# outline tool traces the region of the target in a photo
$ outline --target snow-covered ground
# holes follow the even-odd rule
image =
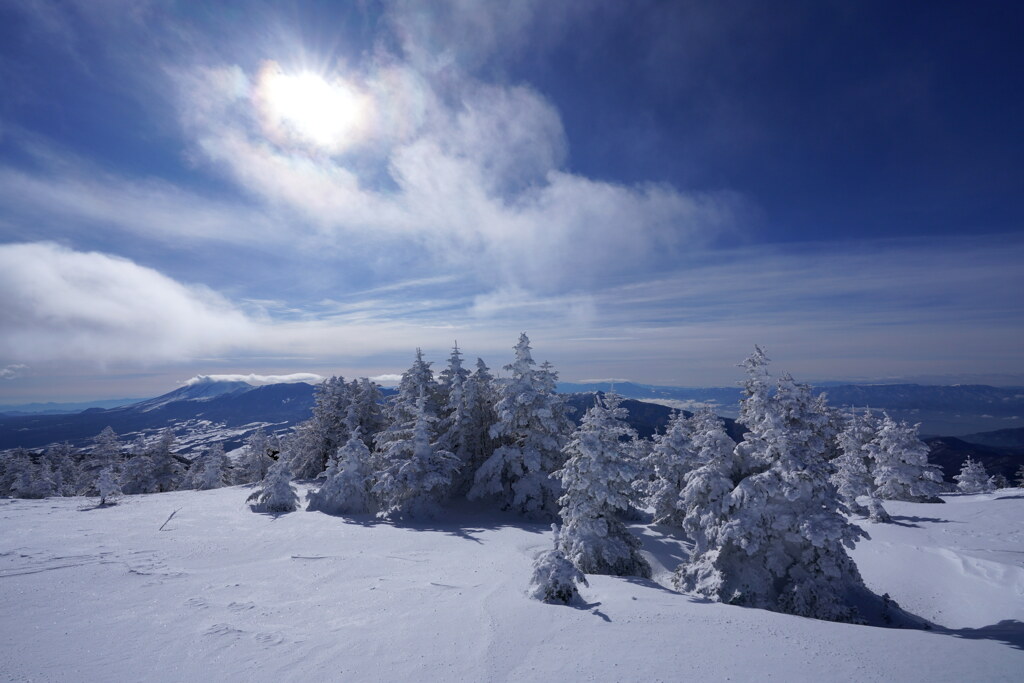
[[[96,509],[91,499],[0,500],[0,678],[15,680],[233,680],[470,681],[497,680],[845,680],[958,681],[1021,680],[1024,664],[1024,490],[1004,490],[994,494],[948,497],[948,505],[886,504],[898,525],[864,525],[872,536],[853,553],[870,587],[940,626],[930,632],[837,624],[706,602],[665,589],[669,572],[686,553],[681,544],[658,528],[638,527],[655,570],[655,581],[597,576],[582,591],[586,607],[549,606],[525,597],[534,555],[550,545],[550,529],[466,507],[435,523],[404,527],[364,520],[364,524],[306,511],[276,517],[252,513],[245,504],[248,488],[125,497],[118,506]]]

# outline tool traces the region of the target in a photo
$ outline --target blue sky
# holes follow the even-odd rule
[[[808,380],[1024,383],[1024,145],[1020,11],[1012,3],[678,2],[160,2],[120,0],[33,0],[0,6],[0,403],[154,395],[198,374],[379,376],[403,371],[418,345],[440,366],[453,342],[499,369],[523,329],[532,336],[536,357],[553,361],[565,380],[613,377],[663,385],[731,385],[738,363],[759,342],[782,369]]]

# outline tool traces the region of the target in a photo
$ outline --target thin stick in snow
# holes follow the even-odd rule
[[[158,530],[158,531],[162,531],[166,525],[174,516],[181,508],[174,510],[165,521]]]

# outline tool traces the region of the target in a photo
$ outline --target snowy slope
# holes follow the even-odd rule
[[[358,523],[317,513],[298,512],[278,517],[251,513],[244,503],[248,489],[236,487],[204,492],[189,491],[129,497],[116,507],[97,509],[87,499],[0,500],[0,672],[15,680],[401,680],[405,681],[562,680],[904,680],[913,681],[1020,680],[1024,665],[1024,608],[1022,585],[1024,490],[951,498],[948,505],[891,504],[901,527],[868,526],[873,540],[862,542],[855,554],[869,584],[937,623],[955,629],[978,628],[1016,619],[1000,629],[911,631],[836,624],[710,603],[670,591],[653,581],[591,576],[584,609],[544,605],[524,596],[534,555],[550,543],[549,529],[468,507],[450,512],[449,521],[404,528],[365,519]],[[659,581],[684,553],[683,545],[659,529],[639,526]],[[452,519],[474,519],[474,524],[457,525]]]

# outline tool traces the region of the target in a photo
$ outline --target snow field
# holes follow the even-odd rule
[[[465,506],[432,523],[402,526],[301,511],[279,516],[252,513],[244,503],[250,488],[230,488],[125,497],[118,506],[94,509],[94,499],[0,500],[0,674],[11,680],[325,680],[384,681],[582,680],[665,681],[692,680],[1020,680],[1024,665],[1024,594],[1022,581],[1024,490],[948,498],[949,505],[887,503],[898,525],[862,524],[873,539],[860,542],[853,555],[872,590],[888,593],[904,607],[946,628],[929,632],[853,626],[727,606],[676,593],[664,586],[686,546],[660,528],[633,524],[654,570],[654,580],[589,575],[579,607],[548,606],[525,597],[534,556],[552,545],[549,527]]]

